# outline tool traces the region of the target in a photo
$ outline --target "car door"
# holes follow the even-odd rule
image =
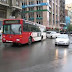
[[[47,37],[50,38],[51,34],[51,32],[47,32]]]

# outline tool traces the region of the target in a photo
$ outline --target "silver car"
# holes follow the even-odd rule
[[[55,41],[55,45],[65,45],[69,46],[70,41],[68,35],[66,34],[61,34],[61,35],[57,37]]]

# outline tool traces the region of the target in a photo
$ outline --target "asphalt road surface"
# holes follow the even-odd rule
[[[68,71],[72,72],[72,41],[71,43],[72,38],[70,36],[70,44],[67,48],[67,46],[55,46],[55,39],[47,39],[42,42],[36,42],[31,44],[33,45],[29,45],[27,44],[19,46],[19,45],[14,46],[11,44],[5,44],[7,45],[3,44],[0,40],[0,72],[68,72]]]

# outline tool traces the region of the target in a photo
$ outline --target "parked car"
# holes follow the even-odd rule
[[[72,36],[72,32],[70,32],[71,37]]]
[[[61,34],[54,31],[47,31],[47,38],[58,38],[56,37],[60,35]]]
[[[60,32],[60,34],[68,34],[68,32]]]
[[[67,34],[61,34],[61,35],[57,37],[55,41],[55,45],[67,45],[68,46],[70,42],[69,38]]]

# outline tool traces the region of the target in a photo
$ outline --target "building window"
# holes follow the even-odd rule
[[[29,20],[33,22],[34,22],[34,18],[33,20]]]
[[[34,4],[34,0],[29,0],[29,5],[33,5]]]
[[[51,13],[49,13],[49,25],[51,25],[51,19],[52,21]]]
[[[37,8],[36,6],[37,10],[42,10],[44,8],[41,6],[37,6]]]
[[[24,0],[23,3],[23,5],[27,5],[27,0]]]
[[[56,4],[58,1],[59,0],[56,0]]]
[[[58,9],[57,4],[56,6],[56,15],[58,11]]]
[[[0,2],[7,3],[7,0],[0,0]]]
[[[36,2],[38,3],[36,4],[43,3],[43,0],[37,0]]]
[[[36,14],[38,19],[38,17],[43,17],[43,12],[37,12]]]
[[[28,14],[29,18],[34,18],[34,13],[30,13]]]
[[[20,6],[20,1],[18,0],[16,0],[16,6]]]
[[[56,16],[56,20],[58,20],[57,14]]]
[[[34,9],[34,7],[32,7],[28,9],[30,10],[28,11],[33,11]]]
[[[50,1],[52,0],[49,0],[49,2],[50,6],[52,2]]]
[[[6,11],[0,10],[0,18],[6,18]]]
[[[24,7],[23,12],[28,10],[26,9],[28,8],[25,8]]]
[[[43,25],[43,20],[36,20],[36,23]]]
[[[53,25],[55,21],[55,20],[54,16],[56,15],[53,15]]]
[[[22,18],[26,20],[27,18],[27,14],[23,13],[22,17],[23,16]]]

